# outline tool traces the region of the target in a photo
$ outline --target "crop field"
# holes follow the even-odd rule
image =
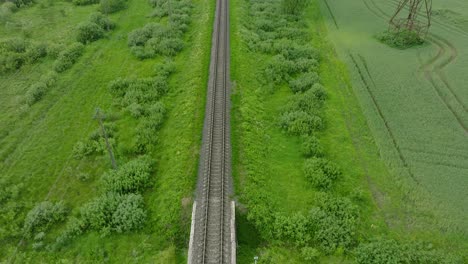
[[[437,222],[450,232],[467,234],[468,182],[466,176],[468,172],[468,118],[467,111],[468,93],[465,88],[468,78],[466,74],[467,65],[465,48],[468,43],[468,30],[466,23],[468,16],[468,4],[461,1],[435,1],[433,8],[433,23],[425,45],[404,50],[393,49],[379,42],[375,36],[385,30],[389,19],[398,1],[386,1],[374,0],[352,1],[326,0],[321,2],[322,11],[328,18],[328,26],[331,38],[336,45],[341,57],[345,60],[353,76],[353,84],[379,146],[381,155],[388,165],[399,177],[398,181],[413,195],[416,203],[439,217]]]

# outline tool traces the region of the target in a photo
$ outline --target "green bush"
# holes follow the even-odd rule
[[[41,58],[47,56],[47,46],[43,44],[38,44],[29,42],[22,38],[10,38],[12,39],[7,39],[0,42],[0,73],[4,73],[15,70],[20,69],[23,65],[35,63],[37,61]]]
[[[304,174],[307,179],[314,187],[327,189],[331,187],[332,184],[341,174],[339,170],[336,165],[326,159],[322,158],[311,158],[306,160],[304,164]]]
[[[282,114],[279,121],[280,127],[285,131],[290,134],[295,135],[308,135],[312,134],[312,132],[323,129],[324,126],[323,121],[320,116],[309,114],[303,111],[293,111],[291,112],[287,112]]]
[[[424,43],[424,41],[416,32],[408,30],[404,30],[402,31],[396,32],[390,31],[386,31],[378,36],[377,37],[381,42],[386,44],[392,47],[400,49],[406,49],[415,46],[420,45]]]
[[[8,0],[11,2],[15,4],[18,8],[28,5],[35,3],[35,1],[33,0]]]
[[[141,59],[154,57],[157,55],[173,56],[183,49],[183,41],[181,37],[181,31],[173,26],[167,26],[155,23],[150,23],[141,28],[130,32],[128,39],[128,44],[133,54]]]
[[[88,5],[95,4],[99,3],[100,0],[72,0],[73,4],[78,5]]]
[[[320,252],[316,249],[311,247],[303,247],[301,250],[301,255],[304,260],[308,262],[319,263],[319,257],[321,256]]]
[[[100,0],[100,11],[103,13],[108,14],[117,12],[126,8],[127,8],[127,0]]]
[[[63,202],[54,203],[47,201],[38,204],[28,212],[24,223],[23,230],[25,235],[30,236],[36,232],[47,231],[50,226],[54,223],[62,221],[65,219],[66,209]]]
[[[59,54],[58,57],[54,63],[54,67],[55,71],[59,73],[71,68],[73,65],[79,58],[83,53],[84,52],[84,48],[83,44],[77,42],[72,44]]]
[[[323,156],[323,149],[321,146],[319,141],[315,136],[311,135],[312,136],[307,136],[303,137],[301,147],[302,155],[308,158],[313,157],[319,157]]]
[[[389,263],[408,264],[413,264],[417,263],[426,264],[447,264],[464,263],[461,259],[453,256],[447,255],[433,249],[432,245],[419,242],[400,242],[390,239],[383,239],[379,238],[366,243],[361,243],[357,248],[354,253],[357,263],[368,264],[366,263],[385,264]]]
[[[109,88],[112,94],[116,97],[120,99],[120,102],[123,107],[132,107],[136,104],[144,105],[149,104],[158,100],[167,92],[168,86],[167,77],[156,77],[152,78],[130,79],[122,79],[120,78],[115,80],[110,83]]]
[[[42,99],[42,97],[46,94],[48,89],[52,87],[55,83],[56,82],[57,74],[54,72],[49,72],[41,77],[40,81],[34,84],[30,87],[26,93],[26,103],[31,106],[32,105]]]
[[[97,40],[103,37],[104,35],[104,30],[97,24],[93,22],[85,22],[81,24],[80,24],[77,29],[77,38],[76,36],[77,41],[82,42],[80,43],[86,44]]]
[[[47,56],[47,45],[43,44],[30,44],[25,54],[26,60],[29,64],[31,64],[39,60],[39,59]]]
[[[148,187],[148,186],[152,171],[153,171],[151,161],[146,157],[140,157],[129,162],[120,167],[118,170],[113,170],[107,173],[103,176],[104,188],[106,192],[114,192],[118,193],[123,194],[140,191]]]
[[[38,83],[33,84],[28,90],[26,94],[26,101],[28,105],[32,105],[41,99],[45,94],[47,90],[47,86],[43,83],[42,82],[38,82]]]
[[[116,24],[112,21],[106,16],[101,13],[93,13],[90,17],[90,22],[97,24],[99,27],[106,31],[109,31],[115,28]]]
[[[326,254],[332,254],[341,249],[349,250],[356,245],[356,233],[358,217],[359,217],[357,207],[351,203],[348,199],[328,196],[322,196],[317,199],[318,203],[318,207],[314,208],[310,211],[309,217],[312,228],[313,240],[317,244],[319,249]]]
[[[141,228],[144,224],[146,219],[146,213],[143,208],[143,197],[140,195],[131,194],[126,197],[117,207],[113,214],[111,226],[112,225],[113,230],[118,233],[122,233],[130,231]]]
[[[81,159],[94,153],[95,149],[93,145],[88,142],[86,142],[78,141],[74,146],[72,150],[72,156],[76,159]]]
[[[312,239],[310,222],[308,218],[302,214],[296,213],[291,216],[287,216],[283,214],[276,214],[274,218],[273,228],[276,238],[284,240],[288,240],[292,242],[297,246],[304,246],[310,243]]]
[[[309,72],[303,74],[299,76],[295,79],[290,81],[289,85],[291,89],[294,93],[303,92],[307,91],[308,90],[314,86],[312,85],[314,85],[320,82],[320,79],[317,73],[313,72]]]
[[[286,14],[297,15],[302,13],[310,3],[310,0],[282,0],[282,6],[283,10]]]
[[[84,227],[81,230],[88,228],[99,231],[105,234],[112,232],[116,232],[121,233],[139,229],[144,225],[146,218],[146,213],[144,209],[143,200],[142,196],[138,194],[125,194],[123,195],[111,192],[101,196],[84,205],[81,209],[82,223],[78,222],[78,227]]]

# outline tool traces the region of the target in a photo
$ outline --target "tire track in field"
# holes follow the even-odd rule
[[[426,79],[431,85],[448,110],[451,112],[457,122],[464,131],[468,134],[468,126],[463,121],[463,117],[459,115],[456,110],[451,104],[449,100],[443,93],[435,81],[435,77],[439,77],[442,82],[451,95],[455,98],[457,103],[462,107],[465,113],[467,112],[467,108],[457,94],[456,94],[442,70],[454,61],[455,61],[458,56],[458,52],[454,45],[447,40],[434,34],[429,34],[428,41],[432,44],[438,47],[438,51],[436,55],[423,64],[421,60],[419,53],[418,55],[422,66],[418,69],[423,71]],[[390,17],[376,4],[375,0],[369,0],[375,8],[372,8],[366,0],[363,1],[368,10],[377,16],[387,21]],[[442,60],[448,52],[449,56],[446,60]]]
[[[464,170],[468,170],[468,166],[464,166],[453,164],[448,162],[438,161],[428,161],[421,159],[416,158],[412,158],[412,161],[426,164],[431,165],[435,165],[447,167],[452,168],[460,169]]]
[[[329,11],[331,17],[334,23],[334,24],[338,30],[340,29],[335,16],[334,17],[334,13],[333,13],[331,8],[327,0],[323,0],[326,6],[328,11]]]
[[[419,186],[423,187],[413,173],[396,139],[392,130],[389,125],[377,100],[371,88],[369,83],[366,79],[365,75],[362,69],[359,65],[357,61],[350,51],[347,51],[348,56],[350,57],[360,77],[361,81],[362,81],[367,92],[371,98],[374,106],[380,118],[383,122],[394,147],[397,151],[400,160],[410,176]],[[359,53],[358,55],[364,66],[365,70],[371,81],[374,88],[376,87],[375,81],[370,73],[369,69],[365,60]]]
[[[437,151],[429,150],[423,150],[415,148],[409,147],[402,147],[402,150],[415,153],[420,153],[430,155],[444,156],[451,157],[463,158],[468,160],[468,155],[458,154],[460,153],[446,153]]]

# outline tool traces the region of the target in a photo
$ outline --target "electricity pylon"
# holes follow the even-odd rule
[[[404,31],[408,31],[413,32],[417,34],[421,37],[426,35],[431,25],[432,5],[432,0],[400,0],[400,1],[394,14],[391,18],[389,22],[390,30],[398,33]]]

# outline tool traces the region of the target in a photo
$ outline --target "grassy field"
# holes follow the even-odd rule
[[[408,193],[405,206],[414,213],[406,213],[407,217],[399,218],[407,231],[427,232],[429,237],[443,233],[465,245],[467,240],[467,187],[468,182],[464,176],[467,172],[467,108],[468,94],[463,87],[467,80],[464,71],[467,62],[462,59],[468,39],[467,29],[464,23],[468,17],[468,5],[459,1],[445,1],[443,5],[434,2],[434,22],[425,44],[421,46],[405,50],[394,49],[378,42],[374,37],[386,29],[388,19],[395,7],[397,1],[366,0],[362,1],[320,1],[322,12],[326,15],[331,39],[336,46],[341,59],[346,62],[352,76],[352,83],[380,149],[380,154],[392,171],[401,189]]]
[[[415,84],[425,79],[423,74],[416,72],[421,68],[420,60],[428,61],[437,49],[427,43],[422,48],[403,51],[395,50],[379,43],[373,36],[385,29],[385,22],[379,17],[371,20],[362,1],[313,1],[304,15],[312,40],[309,45],[321,51],[319,76],[328,94],[325,109],[326,129],[318,135],[327,158],[339,165],[344,174],[332,190],[333,195],[351,197],[359,209],[360,214],[356,236],[360,242],[379,237],[387,237],[402,241],[420,240],[432,243],[442,250],[466,256],[466,236],[464,223],[466,200],[466,182],[462,177],[466,163],[466,155],[459,146],[466,144],[466,132],[447,107],[442,107],[444,102],[430,86],[426,89]],[[233,38],[232,43],[234,94],[234,134],[239,136],[234,140],[236,189],[241,204],[247,207],[238,214],[239,261],[248,264],[256,254],[266,263],[304,263],[300,249],[288,242],[263,237],[254,226],[257,219],[248,219],[251,192],[271,194],[264,198],[270,211],[290,215],[307,212],[316,204],[319,191],[311,187],[303,175],[302,166],[304,159],[300,152],[300,138],[287,135],[278,127],[277,119],[292,93],[285,84],[273,90],[265,90],[261,75],[272,56],[248,49],[250,35],[244,31],[256,22],[249,14],[249,1],[233,0],[231,13]],[[334,253],[315,261],[326,263],[342,263],[353,262],[353,254]],[[355,66],[354,60],[363,74],[372,73],[372,77],[363,76],[380,108],[376,108]],[[444,220],[436,208],[446,208],[449,203],[450,218]],[[439,70],[436,63],[429,71],[438,78]],[[459,106],[453,106],[459,117],[466,118]],[[457,87],[457,96],[462,99],[462,86]],[[388,119],[381,121],[379,115],[383,113]],[[446,59],[450,57],[448,49],[443,53]],[[414,71],[403,71],[412,65]],[[443,170],[446,163],[454,165]],[[417,146],[423,139],[427,144]],[[452,196],[442,200],[443,195]],[[456,100],[448,101],[457,105]],[[431,167],[424,164],[433,162]],[[330,16],[329,8],[334,11]],[[445,159],[442,153],[448,153]],[[450,174],[450,180],[444,176]]]
[[[109,16],[116,24],[116,28],[103,39],[86,45],[84,54],[71,69],[59,74],[56,83],[40,101],[30,106],[24,103],[26,90],[52,67],[53,59],[48,58],[1,76],[0,88],[2,95],[0,99],[0,171],[2,188],[16,186],[19,191],[14,201],[1,201],[9,212],[1,217],[0,258],[2,262],[15,259],[18,263],[57,262],[61,261],[96,262],[178,263],[185,262],[190,218],[192,191],[195,185],[198,151],[200,143],[211,36],[214,3],[203,0],[193,1],[192,22],[185,36],[186,48],[174,59],[176,71],[170,78],[170,90],[163,100],[166,107],[167,119],[158,135],[157,151],[151,154],[156,166],[152,181],[154,186],[143,193],[150,220],[141,231],[128,234],[102,236],[96,232],[88,232],[78,238],[60,252],[39,251],[31,250],[31,241],[23,241],[20,234],[23,221],[29,209],[41,200],[64,201],[71,214],[75,214],[81,205],[96,196],[100,191],[100,175],[111,167],[107,155],[98,155],[82,160],[72,158],[72,149],[77,142],[85,139],[100,126],[93,118],[96,106],[116,116],[119,137],[123,139],[131,135],[135,122],[118,112],[108,88],[109,82],[119,77],[141,78],[153,75],[157,64],[161,62],[161,58],[139,60],[132,55],[127,44],[128,32],[156,20],[150,17],[153,8],[145,1],[130,1],[127,8]],[[7,22],[0,25],[0,35],[2,39],[19,36],[33,41],[67,45],[75,41],[76,27],[98,9],[97,5],[77,6],[65,1],[39,1],[32,5],[23,7],[9,16]],[[51,242],[64,229],[64,224],[57,224],[47,233],[46,240]],[[117,162],[121,164],[129,158],[116,149]],[[90,176],[84,183],[77,176],[84,173]]]

